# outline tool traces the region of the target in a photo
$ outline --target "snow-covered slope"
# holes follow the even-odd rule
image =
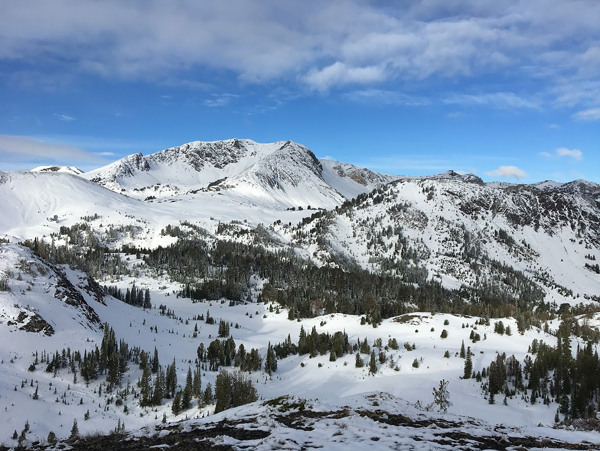
[[[70,166],[39,166],[31,170],[31,172],[56,172],[67,173],[75,175],[79,175],[84,172],[76,167]]]
[[[124,192],[131,196],[144,199],[150,196],[165,197],[189,193],[214,192],[244,198],[249,202],[263,203],[273,208],[306,206],[331,208],[361,192],[367,192],[382,183],[386,183],[394,178],[359,169],[347,164],[319,161],[311,151],[300,144],[289,141],[263,144],[248,140],[231,139],[226,141],[206,142],[196,141],[146,156],[139,154],[131,155],[102,168],[83,174],[84,177],[118,192]]]
[[[397,275],[421,268],[425,270],[428,278],[441,281],[444,286],[458,289],[462,285],[473,286],[487,278],[495,283],[506,278],[497,271],[505,271],[496,261],[524,274],[550,294],[546,301],[574,303],[597,296],[600,291],[600,276],[588,266],[600,256],[600,185],[580,181],[554,186],[545,183],[543,190],[536,186],[516,185],[488,186],[475,177],[447,173],[439,176],[399,180],[349,202],[339,209],[324,214],[295,228],[281,228],[299,247],[308,250],[307,254],[323,263],[351,261],[369,269]]]
[[[112,222],[124,225],[134,222],[133,216],[144,217],[145,205],[141,202],[113,192],[105,188],[74,175],[57,172],[0,172],[0,203],[2,210],[0,217],[0,233],[24,238],[32,238],[54,232],[64,225],[69,226],[87,217],[103,216]]]
[[[77,419],[81,433],[108,432],[123,424],[136,436],[157,435],[149,446],[167,444],[176,449],[171,431],[213,431],[205,446],[272,448],[286,444],[346,448],[351,444],[379,447],[481,447],[509,446],[501,434],[510,434],[511,446],[535,447],[541,437],[598,447],[600,434],[553,430],[558,401],[530,402],[531,391],[489,404],[484,386],[474,379],[462,379],[465,359],[458,356],[463,343],[472,349],[474,373],[484,370],[503,351],[521,361],[535,356],[529,347],[534,339],[554,346],[560,321],[553,313],[521,332],[518,317],[501,318],[512,333],[495,333],[495,319],[482,309],[482,318],[424,311],[428,303],[396,298],[411,314],[385,318],[374,327],[363,316],[338,313],[298,319],[280,304],[255,302],[270,282],[272,298],[279,300],[270,275],[239,271],[229,254],[256,267],[279,252],[284,272],[295,273],[298,285],[309,264],[285,266],[291,254],[335,267],[351,268],[355,265],[417,285],[425,280],[439,282],[467,305],[486,307],[485,290],[497,290],[494,295],[510,308],[531,297],[533,309],[552,302],[585,303],[591,309],[574,320],[593,337],[600,324],[597,308],[600,283],[596,262],[600,260],[600,186],[584,181],[561,184],[546,182],[535,185],[485,184],[476,176],[451,171],[431,177],[390,177],[329,160],[318,161],[308,149],[291,141],[268,144],[232,140],[212,143],[192,143],[145,157],[138,153],[81,177],[56,171],[0,173],[0,448],[19,444],[11,435],[29,425],[23,443],[29,447],[52,431],[63,440]],[[342,356],[294,354],[278,359],[278,369],[271,375],[262,368],[250,374],[261,401],[205,420],[215,409],[194,399],[191,408],[175,414],[167,397],[154,407],[140,406],[140,350],[159,352],[162,366],[175,362],[179,390],[185,386],[187,368],[202,368],[202,388],[215,384],[218,372],[197,360],[200,343],[206,350],[220,333],[220,319],[228,323],[234,344],[257,349],[264,362],[269,345],[299,340],[301,328],[312,336],[345,331],[349,344]],[[109,391],[105,374],[87,383],[68,367],[47,371],[45,357],[63,349],[90,353],[100,343],[105,322],[128,344],[132,355],[119,383]],[[37,238],[46,245],[45,254],[73,251],[79,265],[95,268],[99,283],[126,290],[134,285],[151,293],[153,308],[144,310],[105,295],[84,270],[47,261],[15,242]],[[200,258],[209,263],[201,278],[240,285],[246,290],[241,302],[192,300],[181,296],[185,283],[194,285]],[[447,414],[431,412],[432,390],[443,379],[449,382],[450,407]],[[230,429],[214,438],[226,418],[261,435],[251,439]],[[357,354],[367,363],[371,355],[359,349],[364,340],[378,356],[373,373],[368,365],[356,367]],[[182,239],[182,253],[191,252],[181,261],[164,247]],[[436,284],[429,284],[438,305],[452,305]],[[343,301],[316,285],[309,296]],[[152,258],[171,265],[149,265],[150,249],[157,250]],[[573,338],[572,350],[586,345],[584,338]],[[255,245],[261,252],[249,253],[240,243]],[[307,415],[298,412],[306,397]],[[168,424],[152,433],[163,417]]]
[[[84,273],[51,264],[35,255],[30,249],[14,244],[2,244],[0,248],[0,277],[4,282],[4,289],[0,296],[0,315],[2,326],[0,330],[1,342],[6,343],[16,341],[31,348],[49,343],[46,337],[59,336],[66,342],[78,335],[80,339],[88,337],[90,332],[98,332],[103,324],[94,309],[94,305],[105,304],[103,291],[95,281]]]

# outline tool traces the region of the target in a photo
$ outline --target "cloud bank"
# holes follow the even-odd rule
[[[484,173],[488,176],[491,177],[508,178],[523,179],[527,178],[528,174],[523,170],[515,166],[501,166],[494,170],[486,172]]]
[[[0,26],[2,30],[1,62],[18,64],[29,69],[13,79],[15,83],[28,79],[41,79],[50,84],[53,75],[35,74],[36,62],[43,61],[55,73],[70,74],[53,79],[67,80],[80,74],[91,74],[109,79],[159,81],[163,83],[206,87],[197,71],[208,70],[227,71],[243,83],[289,82],[321,93],[350,85],[376,89],[382,84],[396,81],[418,83],[428,79],[472,80],[498,73],[528,80],[546,94],[553,93],[554,101],[581,108],[574,118],[585,120],[599,119],[600,87],[596,80],[600,66],[600,2],[593,0],[513,0],[498,2],[432,0],[425,2],[408,2],[397,8],[377,1],[354,0],[327,3],[316,0],[226,0],[218,2],[200,2],[193,0],[166,2],[139,0],[119,1],[56,0],[52,2],[21,0],[3,5]],[[485,92],[447,98],[450,103],[489,105],[500,108],[538,108],[538,102],[513,92]]]
[[[33,162],[41,160],[46,161],[52,161],[58,164],[100,164],[107,161],[100,156],[72,146],[41,141],[30,137],[20,136],[0,135],[0,161],[8,164]]]

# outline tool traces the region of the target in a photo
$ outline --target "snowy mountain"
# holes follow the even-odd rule
[[[249,140],[232,139],[227,141],[203,142],[198,141],[167,149],[151,155],[134,154],[102,168],[86,173],[84,177],[115,191],[143,199],[150,196],[161,197],[204,192],[213,192],[245,198],[247,202],[260,202],[276,208],[307,206],[331,208],[361,192],[368,192],[380,184],[393,180],[394,176],[385,176],[344,164],[327,161],[319,161],[309,149],[291,141],[262,144]]]
[[[541,189],[534,185],[487,185],[474,176],[447,173],[439,176],[400,180],[377,189],[367,195],[361,195],[337,209],[320,215],[295,227],[282,229],[298,247],[304,248],[321,264],[349,261],[371,270],[397,276],[433,278],[446,287],[476,286],[487,280],[492,284],[507,280],[505,267],[510,267],[544,290],[547,302],[576,303],[584,299],[597,299],[600,291],[600,278],[590,263],[600,258],[600,185],[578,181],[566,184],[546,185]],[[514,281],[501,287],[517,297],[524,293],[512,290],[518,285]]]
[[[84,172],[79,169],[72,166],[40,166],[30,170],[33,172],[56,172],[67,173],[75,175],[79,175]]]
[[[600,328],[600,186],[586,181],[524,185],[485,183],[474,175],[451,172],[425,177],[386,176],[344,163],[318,159],[304,146],[291,142],[261,144],[246,140],[191,143],[146,156],[135,154],[79,177],[63,171],[0,172],[0,404],[0,447],[58,447],[109,449],[124,441],[130,449],[158,446],[183,447],[193,441],[209,447],[271,449],[286,444],[346,449],[350,443],[384,449],[392,447],[481,449],[514,447],[595,448],[600,442],[595,416],[600,393],[587,378],[600,373],[597,355]],[[221,369],[254,385],[258,401],[215,414],[224,379],[219,379]],[[435,388],[446,380],[449,405],[436,401]]]

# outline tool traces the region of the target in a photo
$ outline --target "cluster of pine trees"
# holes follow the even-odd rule
[[[39,255],[54,262],[80,265],[98,279],[122,275],[134,275],[134,270],[126,264],[127,256],[132,255],[143,258],[147,269],[160,276],[165,275],[182,285],[181,296],[197,300],[214,300],[225,298],[235,302],[252,300],[252,281],[255,276],[268,281],[259,295],[259,301],[276,302],[290,309],[290,319],[310,317],[325,313],[341,313],[363,315],[375,326],[383,319],[403,314],[417,306],[418,310],[490,317],[514,316],[541,311],[532,307],[542,305],[543,294],[538,287],[520,273],[498,262],[489,262],[494,274],[500,274],[501,282],[482,276],[477,287],[462,287],[458,290],[446,290],[436,281],[427,281],[423,275],[408,273],[419,269],[417,253],[410,250],[404,242],[397,243],[399,247],[398,257],[407,266],[398,276],[399,261],[381,262],[382,272],[378,274],[364,270],[349,262],[342,262],[337,266],[318,266],[298,256],[292,249],[268,250],[259,244],[250,245],[226,240],[207,241],[182,232],[175,244],[150,250],[128,245],[111,251],[88,236],[94,234],[89,225],[76,225],[61,231],[61,237],[71,241],[72,245],[60,245],[40,239],[26,242]],[[132,304],[148,307],[150,303],[149,294],[136,288],[131,287],[129,299]],[[319,211],[305,221],[319,234],[328,219],[328,213]],[[468,233],[464,232],[461,236],[467,256],[472,254]],[[402,241],[402,232],[388,228],[380,232],[382,236],[392,234]],[[127,295],[114,287],[106,287],[108,291],[127,302]],[[390,265],[397,269],[393,277],[385,268]],[[176,234],[183,229],[171,227],[171,233]],[[344,205],[339,211],[350,208]],[[474,263],[474,271],[480,266]]]
[[[597,341],[588,340],[584,346],[579,345],[573,354],[571,338],[576,327],[576,321],[569,319],[563,321],[557,332],[557,345],[553,346],[534,340],[529,349],[534,358],[528,355],[521,364],[514,356],[508,357],[504,354],[499,354],[489,367],[476,375],[477,380],[483,381],[482,387],[490,403],[495,403],[496,396],[503,395],[505,400],[519,394],[532,404],[542,402],[548,405],[552,402],[559,404],[556,418],[558,422],[560,413],[566,421],[579,418],[593,418],[600,409],[600,361],[597,349]]]
[[[248,352],[242,343],[237,349],[233,337],[224,340],[214,339],[206,349],[203,342],[197,347],[197,355],[198,361],[202,366],[210,371],[218,371],[221,366],[233,366],[247,372],[259,371],[262,367],[263,361],[257,349],[253,348]]]
[[[148,288],[142,289],[137,288],[134,282],[131,288],[127,288],[125,292],[124,292],[119,288],[115,286],[103,286],[106,293],[128,304],[146,309],[152,308],[150,292]]]

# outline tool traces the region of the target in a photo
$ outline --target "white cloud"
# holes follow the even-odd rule
[[[593,108],[587,110],[581,111],[573,115],[573,118],[577,120],[585,121],[589,121],[600,120],[600,108]]]
[[[555,159],[562,157],[570,157],[578,161],[583,160],[583,152],[578,149],[570,149],[562,147],[557,149],[554,153],[545,152],[540,152],[539,155],[546,158]]]
[[[494,170],[485,172],[486,176],[493,177],[508,178],[523,179],[529,175],[525,171],[515,166],[501,166]]]
[[[368,84],[385,80],[384,70],[380,67],[373,66],[361,67],[354,67],[348,66],[344,63],[338,61],[328,66],[321,69],[313,69],[308,73],[304,79],[311,88],[324,91],[333,86],[351,84]]]
[[[427,105],[430,103],[427,99],[409,95],[400,92],[376,89],[366,89],[364,90],[358,90],[345,93],[343,97],[353,102],[367,104],[383,105],[402,106],[422,106]]]
[[[206,77],[197,76],[195,69],[229,72],[244,82],[298,81],[320,91],[350,84],[371,85],[394,80],[417,82],[430,78],[476,81],[478,76],[487,76],[502,69],[502,77],[530,77],[542,91],[551,93],[558,99],[564,95],[551,89],[560,84],[572,90],[564,99],[581,105],[580,87],[596,78],[600,66],[599,27],[600,3],[595,0],[578,0],[575,7],[570,2],[541,0],[498,2],[431,0],[398,4],[357,0],[326,2],[315,0],[232,0],[221,2],[202,2],[187,0],[175,2],[55,0],[51,2],[20,0],[3,4],[0,26],[2,33],[0,62],[45,63],[40,68],[52,67],[53,71],[34,71],[26,77],[19,75],[13,80],[32,88],[46,86],[50,89],[57,84],[69,85],[74,77],[91,73],[111,79],[151,80],[176,85],[181,84],[207,89]],[[539,102],[504,93],[492,94],[487,98],[466,98],[454,100],[504,108],[536,108]]]
[[[55,113],[54,116],[58,118],[59,120],[64,121],[71,122],[69,121],[74,121],[77,119],[74,117],[69,115],[63,114],[59,114]]]
[[[444,103],[449,104],[455,104],[467,106],[487,106],[498,109],[510,109],[514,108],[523,109],[536,109],[539,107],[536,102],[523,98],[511,92],[497,92],[495,93],[488,93],[476,95],[468,94],[454,94],[447,97],[443,100]]]
[[[582,160],[583,156],[582,151],[578,149],[577,149],[558,148],[556,151],[557,155],[561,157],[566,156],[574,158],[576,160]]]
[[[220,94],[212,94],[211,98],[203,100],[203,104],[208,107],[222,107],[228,105],[233,98],[239,97],[238,95],[226,93]]]
[[[72,146],[64,144],[51,143],[24,136],[20,136],[0,135],[0,162],[25,162],[36,161],[41,158],[44,161],[52,161],[56,163],[66,164],[97,163],[105,163],[105,160],[100,156]]]

